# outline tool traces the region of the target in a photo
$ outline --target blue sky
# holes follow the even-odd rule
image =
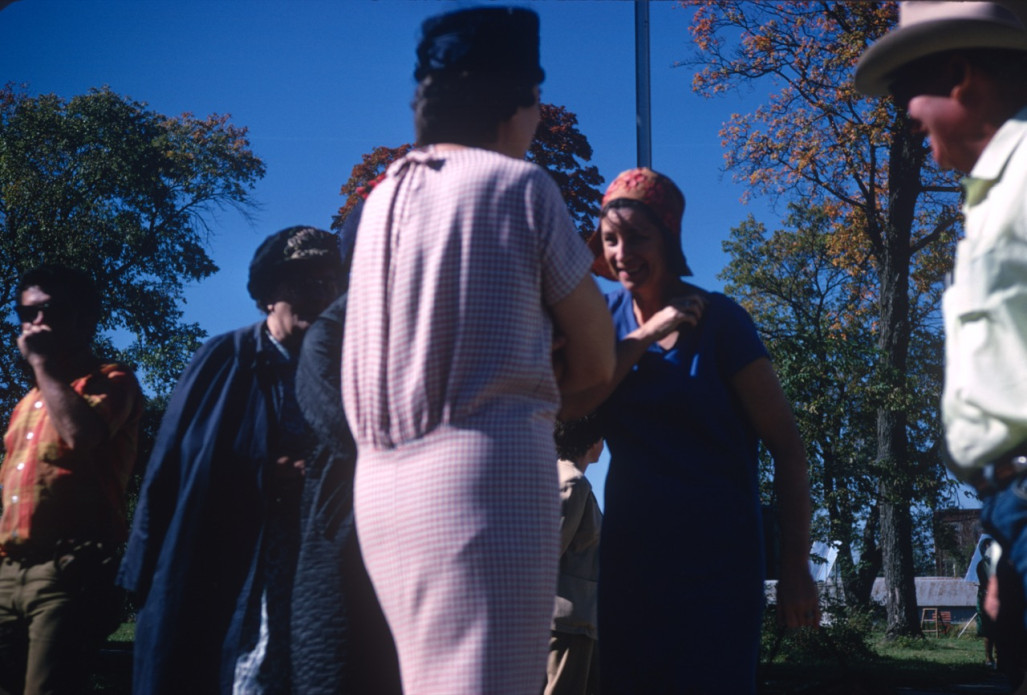
[[[209,250],[221,272],[188,290],[185,319],[198,322],[212,335],[256,321],[260,316],[245,290],[247,265],[255,247],[271,232],[297,223],[326,227],[342,201],[338,190],[362,155],[378,145],[393,146],[413,140],[411,111],[414,51],[421,21],[429,15],[484,3],[437,0],[17,0],[0,11],[0,80],[26,85],[29,93],[55,93],[65,98],[105,85],[166,115],[230,113],[234,124],[248,127],[252,147],[268,168],[252,195],[258,205],[247,217],[229,209],[210,219]],[[691,12],[665,0],[650,3],[653,167],[675,179],[688,198],[683,231],[685,249],[699,285],[720,290],[716,275],[728,261],[720,246],[730,229],[751,212],[771,223],[763,203],[741,205],[743,189],[722,172],[723,156],[718,130],[733,112],[753,108],[753,101],[734,94],[707,101],[690,92],[691,71],[671,65],[693,52],[687,28]],[[606,181],[635,164],[634,3],[629,0],[550,0],[503,3],[529,6],[540,14],[542,63],[547,73],[542,99],[574,111],[595,152],[594,161]],[[606,460],[588,471],[600,498]]]

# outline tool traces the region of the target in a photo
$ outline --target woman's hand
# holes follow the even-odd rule
[[[279,480],[295,480],[303,477],[305,473],[305,460],[296,458],[288,455],[278,456],[273,467],[274,477]]]
[[[794,567],[782,566],[781,576],[777,585],[777,616],[779,624],[790,628],[803,627],[818,627],[820,623],[820,615],[818,591],[806,564],[795,563]]]
[[[574,393],[564,392],[560,419],[570,419],[584,416],[598,408],[623,380],[652,344],[685,327],[696,327],[702,319],[707,303],[705,293],[696,292],[672,299],[639,327],[616,343],[615,366],[612,379],[597,387]],[[558,362],[562,352],[554,347],[554,369],[559,369]]]
[[[276,504],[281,504],[285,502],[292,504],[298,503],[302,492],[306,463],[304,459],[298,459],[291,455],[283,455],[276,458],[272,467],[271,483],[273,498]]]
[[[22,332],[17,339],[17,345],[22,356],[33,366],[49,357],[53,356],[58,346],[58,341],[51,327],[45,324],[30,324],[25,326]]]
[[[651,342],[657,342],[683,327],[696,327],[700,322],[706,306],[706,299],[700,294],[691,294],[671,299],[669,303],[644,323],[643,328]]]

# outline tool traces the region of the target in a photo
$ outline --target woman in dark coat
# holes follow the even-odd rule
[[[334,234],[308,227],[291,227],[269,237],[258,249],[251,264],[248,289],[267,317],[259,323],[212,339],[198,351],[180,379],[170,401],[148,465],[119,582],[140,601],[135,642],[133,686],[135,693],[289,693],[289,606],[298,524],[301,471],[313,442],[294,395],[296,359],[305,330],[338,294],[340,263]]]
[[[340,255],[343,261],[341,294],[315,321],[305,335],[296,375],[296,393],[300,408],[317,442],[306,467],[300,515],[301,537],[292,598],[292,660],[293,686],[295,695],[400,694],[399,669],[393,641],[363,564],[353,521],[353,481],[357,451],[343,412],[340,385],[340,358],[346,310],[349,261],[362,208],[362,201],[351,211],[339,233]]]

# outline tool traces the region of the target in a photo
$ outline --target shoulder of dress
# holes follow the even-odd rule
[[[719,313],[731,314],[749,316],[748,312],[738,301],[726,294],[719,292],[707,292],[707,308]]]
[[[481,150],[487,158],[491,160],[499,170],[503,171],[506,176],[517,178],[523,178],[528,180],[535,179],[555,184],[547,171],[539,165],[524,159],[518,159],[502,154],[487,150]]]
[[[630,300],[630,294],[622,287],[617,287],[614,289],[604,293],[604,297],[606,300],[608,307],[612,310],[624,304],[626,300]]]

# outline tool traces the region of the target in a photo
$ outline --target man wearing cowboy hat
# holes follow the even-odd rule
[[[1023,586],[1027,573],[1027,525],[1027,142],[1027,33],[1019,6],[1010,2],[902,2],[898,27],[881,38],[863,54],[855,71],[855,86],[870,96],[892,95],[898,108],[907,112],[913,129],[928,136],[937,165],[965,172],[965,238],[958,243],[952,283],[942,299],[946,333],[946,369],[942,408],[950,469],[982,493],[982,523],[999,542],[1008,561],[999,575],[1001,621],[1014,626],[1018,635],[1024,635]]]

